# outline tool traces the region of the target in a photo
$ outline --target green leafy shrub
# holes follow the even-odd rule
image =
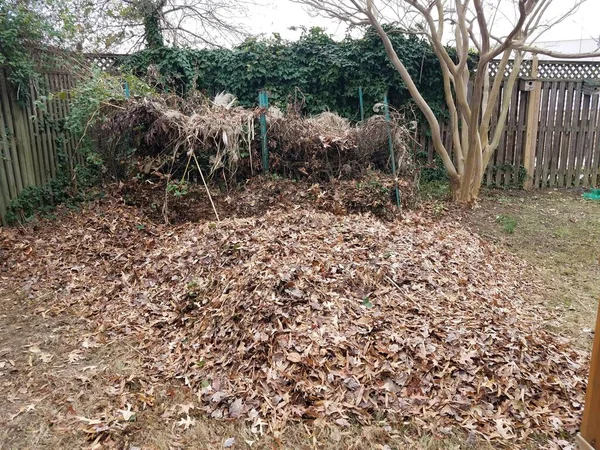
[[[6,218],[9,225],[25,222],[29,220],[36,214],[48,215],[60,204],[74,205],[82,200],[85,194],[83,190],[74,191],[73,185],[78,185],[84,189],[91,186],[87,184],[87,179],[85,171],[79,166],[75,168],[75,183],[73,183],[70,173],[67,157],[62,151],[59,156],[57,175],[46,185],[41,187],[35,186],[29,186],[23,189],[18,197],[12,200],[7,210]]]
[[[419,162],[421,170],[420,179],[421,184],[438,183],[447,184],[449,183],[447,174],[442,161],[438,154],[434,153],[433,161],[428,162],[428,157],[426,152],[418,152],[417,157],[417,161]]]
[[[421,181],[419,188],[420,197],[424,200],[447,200],[451,199],[451,192],[450,185],[448,181],[440,180],[431,180],[426,182]]]
[[[102,131],[102,126],[110,115],[126,100],[126,96],[124,87],[127,82],[131,95],[145,96],[150,95],[154,92],[146,83],[133,75],[126,73],[116,76],[97,70],[87,82],[79,84],[75,89],[70,92],[70,112],[66,121],[66,128],[74,136],[77,143],[77,151],[84,156],[85,164],[79,169],[86,172],[89,178],[85,184],[95,184],[103,173],[108,172],[112,174],[118,173],[120,168],[131,154],[127,139],[122,136],[105,135]]]

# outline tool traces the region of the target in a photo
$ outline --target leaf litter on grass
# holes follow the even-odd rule
[[[368,215],[339,216],[305,206],[268,211],[260,217],[232,218],[218,223],[186,224],[175,227],[153,224],[141,229],[139,211],[109,197],[54,222],[43,221],[34,228],[0,230],[0,247],[6,256],[0,283],[43,292],[55,290],[60,301],[48,306],[58,312],[68,311],[96,323],[96,332],[105,338],[123,340],[143,356],[146,380],[178,380],[195,390],[199,411],[215,419],[242,418],[258,429],[304,419],[347,425],[385,419],[401,421],[410,419],[438,433],[456,426],[489,439],[521,441],[540,434],[554,440],[577,431],[584,398],[587,354],[571,347],[568,341],[546,330],[545,325],[552,318],[545,310],[527,301],[528,288],[520,277],[524,264],[489,244],[451,220],[435,221],[422,211],[405,213],[404,219],[385,224]],[[177,423],[187,429],[195,422],[188,414]]]

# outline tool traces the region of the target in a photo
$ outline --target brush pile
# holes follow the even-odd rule
[[[234,176],[238,168],[243,153],[251,155],[254,136],[254,123],[256,111],[234,106],[235,99],[225,94],[220,94],[212,102],[200,95],[193,95],[186,98],[165,95],[128,101],[121,110],[116,111],[104,126],[104,131],[119,136],[133,136],[137,138],[137,148],[136,155],[143,158],[138,162],[139,170],[146,174],[171,175],[186,175],[190,167],[194,165],[193,156],[201,160],[204,167],[208,167],[211,175],[221,169],[230,178]]]
[[[305,418],[346,425],[382,419],[401,422],[410,418],[438,433],[455,426],[490,439],[499,439],[512,448],[526,448],[528,439],[561,440],[576,431],[583,406],[587,356],[546,328],[553,318],[527,299],[528,289],[522,279],[523,263],[499,251],[451,219],[439,222],[417,212],[408,212],[402,221],[383,223],[361,215],[343,216],[304,207],[268,211],[258,217],[227,219],[219,223],[187,224],[175,228],[149,224],[142,228],[137,210],[109,198],[92,205],[81,214],[39,224],[35,229],[1,230],[0,288],[35,287],[37,296],[52,291],[57,299],[44,307],[80,315],[96,326],[95,339],[127,341],[144,358],[146,383],[178,379],[197,393],[196,410],[214,418],[248,420],[257,430]]]
[[[333,113],[325,112],[315,117],[305,118],[292,112],[280,118],[271,120],[269,129],[270,149],[274,169],[292,178],[303,178],[308,177],[315,180],[324,180],[332,178],[355,178],[363,175],[368,168],[385,169],[389,170],[389,137],[388,130],[392,130],[393,142],[397,155],[408,155],[408,144],[411,139],[407,129],[400,125],[400,121],[396,120],[388,124],[382,116],[375,116],[363,124],[353,126],[346,120]],[[414,168],[403,160],[399,166],[403,172],[413,172]]]
[[[221,94],[212,101],[196,94],[185,99],[165,95],[141,99],[131,99],[111,115],[102,132],[115,136],[132,136],[135,141],[138,172],[184,179],[190,174],[194,177],[195,170],[199,165],[209,176],[217,174],[229,181],[236,177],[244,179],[261,172],[260,135],[255,128],[261,109],[251,110],[235,106],[235,98],[227,94]],[[285,114],[277,108],[267,110],[268,124],[268,140],[271,168],[275,173],[293,178],[326,181],[333,179],[361,177],[370,168],[390,171],[389,134],[390,130],[397,158],[396,164],[403,176],[412,177],[416,171],[409,150],[411,139],[409,130],[403,126],[403,118],[396,115],[389,125],[382,116],[376,116],[361,124],[355,125],[333,113],[325,112],[315,117],[302,117],[292,110]]]

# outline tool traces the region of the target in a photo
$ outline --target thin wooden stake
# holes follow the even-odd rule
[[[220,220],[220,219],[214,203],[210,192],[204,177],[198,161],[196,157],[195,153],[192,153],[201,177],[212,207],[216,217],[219,224]]]

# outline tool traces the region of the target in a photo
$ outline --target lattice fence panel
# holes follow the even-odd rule
[[[600,79],[600,62],[552,61],[540,61],[538,69],[538,78],[543,79],[569,80]],[[104,71],[110,72],[114,72],[118,70],[125,55],[113,54],[86,54],[85,57],[87,61]],[[519,77],[529,77],[531,74],[531,60],[527,60],[523,62],[519,71]],[[497,76],[500,62],[496,60],[491,62],[489,66],[490,75],[493,77]],[[504,78],[509,76],[513,66],[513,61],[510,61],[504,71]]]
[[[530,59],[522,62],[519,73],[519,77],[526,77],[530,76],[531,72],[531,63]],[[500,61],[492,61],[489,66],[489,71],[491,76],[494,77],[498,74],[499,66]],[[513,69],[513,61],[509,61],[505,69],[504,77],[508,77]]]
[[[103,71],[110,72],[114,72],[118,70],[122,60],[125,55],[113,54],[86,54],[85,57],[86,60]]]
[[[600,79],[600,62],[590,62],[580,63],[576,62],[548,61],[540,62],[538,70],[539,77],[545,79]]]
[[[545,80],[572,80],[595,79],[600,79],[600,62],[584,62],[562,61],[540,61],[538,69],[538,78]],[[531,61],[529,60],[523,62],[519,72],[519,77],[529,77],[531,74]],[[489,68],[490,74],[494,78],[498,73],[499,65],[499,61],[492,61]],[[507,66],[504,73],[504,78],[509,76],[513,66],[512,60]]]

